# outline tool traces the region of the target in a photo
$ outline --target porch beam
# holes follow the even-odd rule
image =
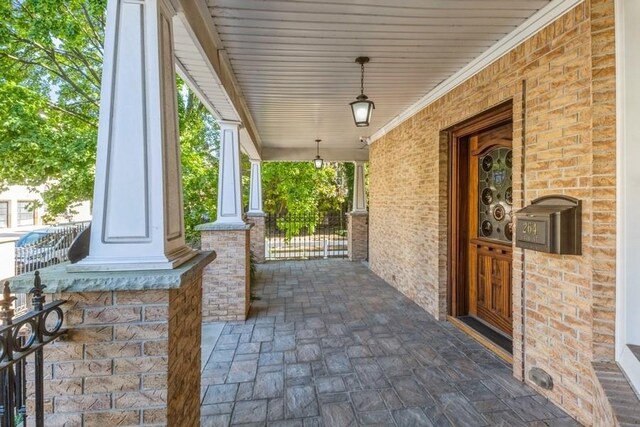
[[[186,31],[189,35],[186,45],[180,45],[176,52],[176,60],[181,64],[179,68],[180,73],[199,96],[218,121],[236,121],[242,123],[241,136],[242,149],[252,158],[260,159],[262,150],[260,138],[256,126],[235,76],[232,66],[211,18],[206,2],[202,0],[173,0],[179,3],[179,12],[175,23],[182,31]],[[206,78],[197,77],[191,74],[186,65],[193,54],[200,56],[201,60],[207,67],[210,75]],[[216,83],[216,89],[202,89],[201,84],[210,86],[212,82]]]
[[[197,254],[185,245],[179,140],[177,116],[173,34],[173,17],[176,12],[170,2],[163,0],[109,0],[107,7],[104,65],[102,79],[92,231],[89,256],[79,263],[68,267],[73,271],[100,271],[170,269],[178,266]]]
[[[262,160],[267,161],[312,161],[316,155],[315,147],[301,148],[272,148],[264,147],[262,150]],[[368,161],[369,153],[368,146],[361,149],[343,149],[329,148],[325,149],[321,146],[320,151],[321,157],[326,161]]]

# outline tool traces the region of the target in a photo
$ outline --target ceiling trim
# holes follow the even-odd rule
[[[482,54],[436,87],[422,98],[371,135],[369,139],[369,144],[376,141],[427,106],[446,94],[470,78],[516,47],[555,20],[585,0],[554,0],[541,9],[510,33],[504,37]]]

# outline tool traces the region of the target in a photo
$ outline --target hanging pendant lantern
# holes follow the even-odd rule
[[[317,154],[314,160],[313,160],[315,168],[319,170],[320,168],[321,170],[324,164],[324,163],[323,159],[319,156],[319,144],[321,141],[320,139],[316,139],[317,149]]]
[[[373,110],[375,106],[374,102],[369,100],[367,96],[364,93],[364,64],[369,62],[369,57],[359,57],[354,61],[361,65],[361,94],[357,96],[356,101],[350,103],[355,124],[358,127],[364,127],[369,126]]]

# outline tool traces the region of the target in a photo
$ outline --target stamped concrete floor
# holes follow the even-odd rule
[[[219,335],[215,331],[205,335],[210,341],[203,370],[202,426],[251,425],[287,426],[348,426],[363,425],[408,426],[574,426],[578,424],[532,389],[512,377],[509,367],[478,344],[446,322],[439,322],[360,264],[346,261],[324,260],[268,263],[258,267],[257,284],[252,288],[256,297],[247,322],[226,322]]]

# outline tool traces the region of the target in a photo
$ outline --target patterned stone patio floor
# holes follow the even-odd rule
[[[221,332],[205,335],[204,347],[212,347],[202,371],[202,426],[252,425],[287,426],[353,426],[360,425],[407,426],[579,426],[562,411],[526,385],[512,377],[510,367],[447,322],[439,322],[411,301],[372,273],[363,264],[344,261],[343,260],[273,262],[259,266],[253,292],[256,297],[247,322],[226,322]]]

